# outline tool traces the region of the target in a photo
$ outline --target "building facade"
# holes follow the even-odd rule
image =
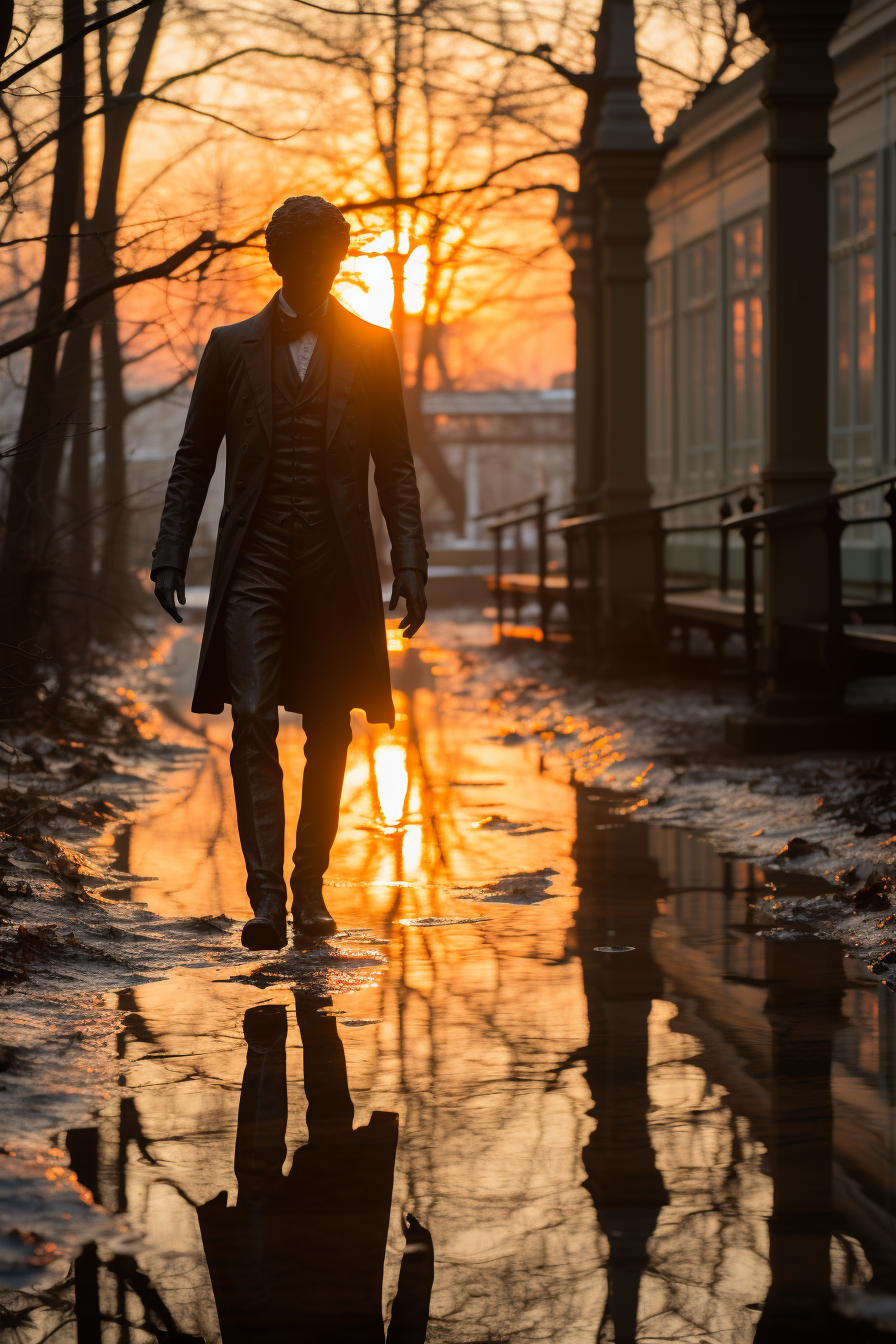
[[[648,468],[656,502],[741,482],[752,483],[757,500],[768,440],[767,312],[769,168],[764,157],[768,122],[762,102],[762,61],[735,80],[702,93],[666,133],[669,148],[659,181],[649,197],[652,230],[648,300]],[[829,451],[838,484],[857,483],[896,468],[896,407],[894,403],[896,292],[894,277],[896,150],[896,0],[860,0],[832,44],[839,93],[831,113],[829,277]],[[844,543],[844,574],[853,584],[876,587],[889,577],[889,537],[882,524],[849,528]],[[713,571],[715,539],[673,543],[674,564],[683,571]],[[878,514],[881,505],[865,496],[854,508]]]

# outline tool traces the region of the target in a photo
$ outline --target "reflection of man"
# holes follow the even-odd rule
[[[318,197],[292,197],[276,210],[265,232],[272,267],[282,276],[282,290],[252,319],[213,330],[200,365],[184,432],[170,478],[152,569],[157,599],[176,621],[175,595],[182,604],[187,560],[222,438],[226,437],[226,485],[192,710],[215,713],[231,702],[234,722],[231,759],[239,832],[248,872],[247,888],[254,914],[243,930],[243,944],[251,949],[280,948],[286,943],[286,890],[283,877],[284,807],[276,741],[279,704],[303,714],[307,761],[291,882],[295,931],[318,936],[336,931],[322,897],[322,880],[337,827],[352,707],[364,708],[370,721],[394,723],[377,560],[368,511],[368,464],[373,458],[377,491],[390,536],[395,577],[390,607],[405,596],[408,611],[401,624],[409,639],[424,621],[427,561],[413,461],[409,447],[398,358],[390,334],[350,314],[328,293],[348,248],[349,226],[339,209]]]
[[[355,1130],[343,1048],[333,1019],[316,1011],[330,1000],[305,1001],[297,996],[296,1012],[303,1043],[308,1143],[296,1151],[289,1175],[282,1175],[287,1117],[286,1062],[286,1009],[275,1004],[248,1009],[243,1025],[248,1048],[241,1094],[234,1166],[240,1189],[235,1207],[228,1208],[225,1191],[197,1211],[216,1302],[223,1344],[288,1344],[383,1344],[382,1287],[398,1129],[397,1114],[374,1111],[368,1124]],[[433,1276],[433,1254],[430,1234],[411,1216],[386,1344],[424,1344]]]

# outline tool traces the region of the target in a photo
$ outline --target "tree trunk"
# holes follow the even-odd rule
[[[0,65],[2,65],[5,59],[11,35],[14,15],[14,0],[0,0]]]
[[[413,384],[406,388],[405,399],[411,446],[415,457],[424,464],[437,488],[451,511],[457,533],[463,535],[466,519],[466,491],[463,479],[456,477],[445,459],[440,446],[431,435],[427,421],[422,412],[425,367],[428,360],[435,352],[436,327],[426,323],[424,318],[421,329],[418,361]]]
[[[17,644],[36,635],[42,622],[43,581],[50,515],[48,504],[41,496],[41,457],[52,428],[52,407],[59,337],[50,337],[33,348],[18,439],[25,447],[13,457],[0,574],[0,597],[6,643]],[[62,54],[59,99],[59,124],[68,126],[58,139],[44,261],[36,317],[38,327],[53,320],[63,310],[69,269],[72,227],[76,221],[82,170],[82,124],[76,113],[84,106],[85,85],[83,43],[75,42]],[[84,0],[62,0],[63,37],[71,36],[84,26]]]
[[[122,361],[115,300],[112,294],[100,302],[98,317],[101,327],[102,371],[105,403],[104,410],[103,532],[97,585],[108,633],[113,635],[120,622],[120,614],[135,592],[127,549],[128,519],[124,428],[126,411]],[[108,241],[114,238],[118,223],[118,193],[128,138],[161,23],[165,0],[156,0],[146,10],[121,91],[104,118],[104,154],[92,226],[91,284],[103,283],[115,278],[115,258]],[[100,43],[104,83],[108,83],[107,42]]]

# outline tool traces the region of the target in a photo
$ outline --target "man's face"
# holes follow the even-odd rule
[[[328,295],[341,265],[342,258],[331,241],[318,238],[313,235],[298,238],[292,247],[280,261],[284,298],[296,312],[309,313],[319,306]]]

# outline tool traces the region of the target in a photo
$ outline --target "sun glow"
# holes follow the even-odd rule
[[[384,819],[387,825],[396,826],[403,817],[409,779],[404,745],[398,742],[387,742],[379,743],[374,752],[374,764],[377,792]]]
[[[424,244],[413,246],[409,233],[400,231],[396,248],[393,230],[387,230],[361,243],[361,251],[345,260],[334,287],[339,300],[355,314],[372,323],[387,328],[391,325],[395,293],[393,271],[389,256],[399,256],[403,261],[403,289],[404,309],[407,314],[419,314],[424,308],[428,251]]]

